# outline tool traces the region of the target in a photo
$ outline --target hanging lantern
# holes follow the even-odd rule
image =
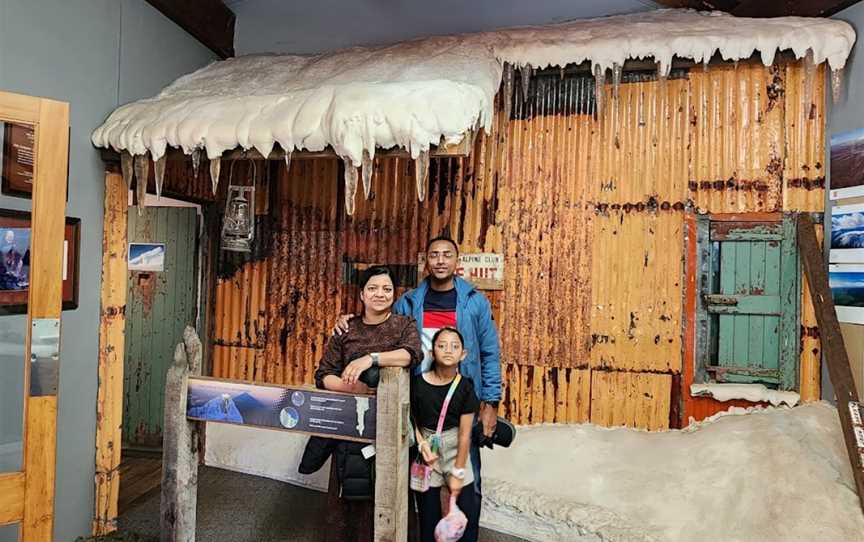
[[[247,186],[229,185],[225,213],[221,235],[221,248],[228,251],[245,252],[251,252],[254,237],[254,219],[255,215],[254,206],[254,186]]]

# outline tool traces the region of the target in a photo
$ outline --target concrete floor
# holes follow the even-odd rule
[[[316,534],[326,517],[326,494],[263,478],[203,466],[199,471],[197,533],[196,542],[275,542],[280,541],[303,542],[316,542]],[[144,542],[159,540],[159,490],[151,493],[136,503],[120,517],[120,532],[129,535],[137,535]],[[492,531],[481,529],[480,542],[518,542],[520,539]]]

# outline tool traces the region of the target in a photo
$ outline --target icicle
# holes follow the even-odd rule
[[[560,79],[563,80],[565,79],[565,68],[566,67],[562,66],[560,68]]]
[[[374,159],[370,155],[368,151],[364,150],[362,158],[362,178],[364,191],[364,195],[368,201],[371,193],[371,182],[374,169]]]
[[[290,169],[293,155],[293,151],[286,151],[284,155],[284,159],[286,167],[286,174],[290,172]]]
[[[835,69],[831,68],[831,79],[832,99],[832,103],[836,105],[840,101],[842,92],[843,76],[843,68]]]
[[[134,173],[133,166],[133,156],[127,151],[122,151],[121,156],[121,165],[122,175],[128,191],[131,187],[131,183],[133,178]]]
[[[810,111],[812,104],[814,94],[814,90],[816,67],[814,60],[812,49],[808,49],[807,53],[804,58],[804,89],[803,102],[805,118],[809,117]]]
[[[503,92],[503,107],[505,118],[509,120],[512,112],[512,104],[514,87],[515,71],[511,63],[504,63],[502,94]]]
[[[221,157],[217,157],[210,160],[210,173],[212,189],[213,194],[216,195],[219,181],[221,166]]]
[[[617,100],[619,96],[619,89],[622,77],[623,70],[621,65],[617,63],[613,63],[612,71],[613,85],[613,97]]]
[[[353,216],[355,209],[355,199],[357,188],[358,175],[357,170],[350,158],[343,158],[344,170],[345,194],[345,205],[346,211],[349,216]]]
[[[164,155],[160,158],[154,162],[154,169],[155,183],[157,199],[161,198],[161,194],[166,166],[167,159],[167,155]]]
[[[598,117],[602,113],[605,87],[605,69],[598,64],[594,64],[595,91],[596,110]]]
[[[145,155],[138,155],[134,157],[134,172],[136,180],[136,193],[137,199],[138,215],[142,217],[145,206],[147,185],[149,174],[149,160],[148,155],[144,154]]]
[[[195,149],[192,153],[193,175],[197,180],[200,165],[201,157],[204,152],[200,149]]]
[[[657,79],[661,86],[661,87],[665,86],[667,79],[668,75],[664,65],[660,62],[657,62]]]
[[[417,185],[417,192],[419,201],[424,201],[426,196],[426,191],[429,166],[429,152],[426,150],[420,152],[419,156],[415,161],[415,178]]]
[[[533,69],[530,63],[520,67],[521,85],[522,88],[523,102],[527,101],[529,97],[529,89],[530,83],[533,73]]]

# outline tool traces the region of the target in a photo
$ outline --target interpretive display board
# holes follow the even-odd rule
[[[376,396],[356,395],[326,391],[304,386],[293,387],[196,377],[188,380],[187,418],[196,420],[262,427],[365,442],[374,442],[376,434]]]

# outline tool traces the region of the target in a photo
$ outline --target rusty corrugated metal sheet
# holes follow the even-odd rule
[[[825,129],[826,79],[824,66],[819,66],[813,79],[811,91],[805,90],[808,86],[801,63],[785,65],[786,89],[785,97],[786,107],[785,123],[786,143],[786,153],[785,166],[783,174],[785,186],[783,210],[794,211],[816,211],[820,212],[824,210],[825,165]],[[808,92],[812,98],[809,102],[804,103]]]
[[[683,223],[692,208],[713,212],[757,212],[804,206],[821,210],[821,187],[812,182],[784,189],[788,174],[811,178],[821,155],[821,117],[794,126],[787,111],[791,85],[800,86],[800,67],[745,65],[694,69],[687,77],[658,82],[640,76],[621,86],[616,102],[609,86],[603,114],[595,118],[593,81],[583,75],[542,73],[535,78],[527,101],[516,95],[511,119],[496,115],[491,132],[478,137],[472,157],[433,159],[426,202],[417,203],[413,163],[401,158],[376,160],[370,200],[359,189],[354,217],[344,214],[341,163],[333,159],[295,161],[287,176],[281,163],[273,212],[274,232],[264,278],[244,278],[245,289],[266,282],[264,315],[253,315],[253,309],[237,309],[237,320],[224,333],[233,337],[249,317],[264,328],[264,348],[256,341],[253,354],[222,355],[219,367],[224,374],[276,382],[308,384],[337,314],[358,309],[354,272],[373,262],[399,266],[400,293],[410,285],[411,269],[429,237],[450,232],[464,250],[505,254],[505,290],[487,293],[501,333],[504,380],[502,411],[517,423],[590,421],[606,425],[623,424],[654,429],[670,426],[682,365]],[[215,308],[242,306],[242,287],[224,288]],[[808,353],[801,357],[810,372],[818,374],[818,359]],[[791,169],[789,156],[812,168]],[[813,100],[818,102],[825,86],[817,85]]]

